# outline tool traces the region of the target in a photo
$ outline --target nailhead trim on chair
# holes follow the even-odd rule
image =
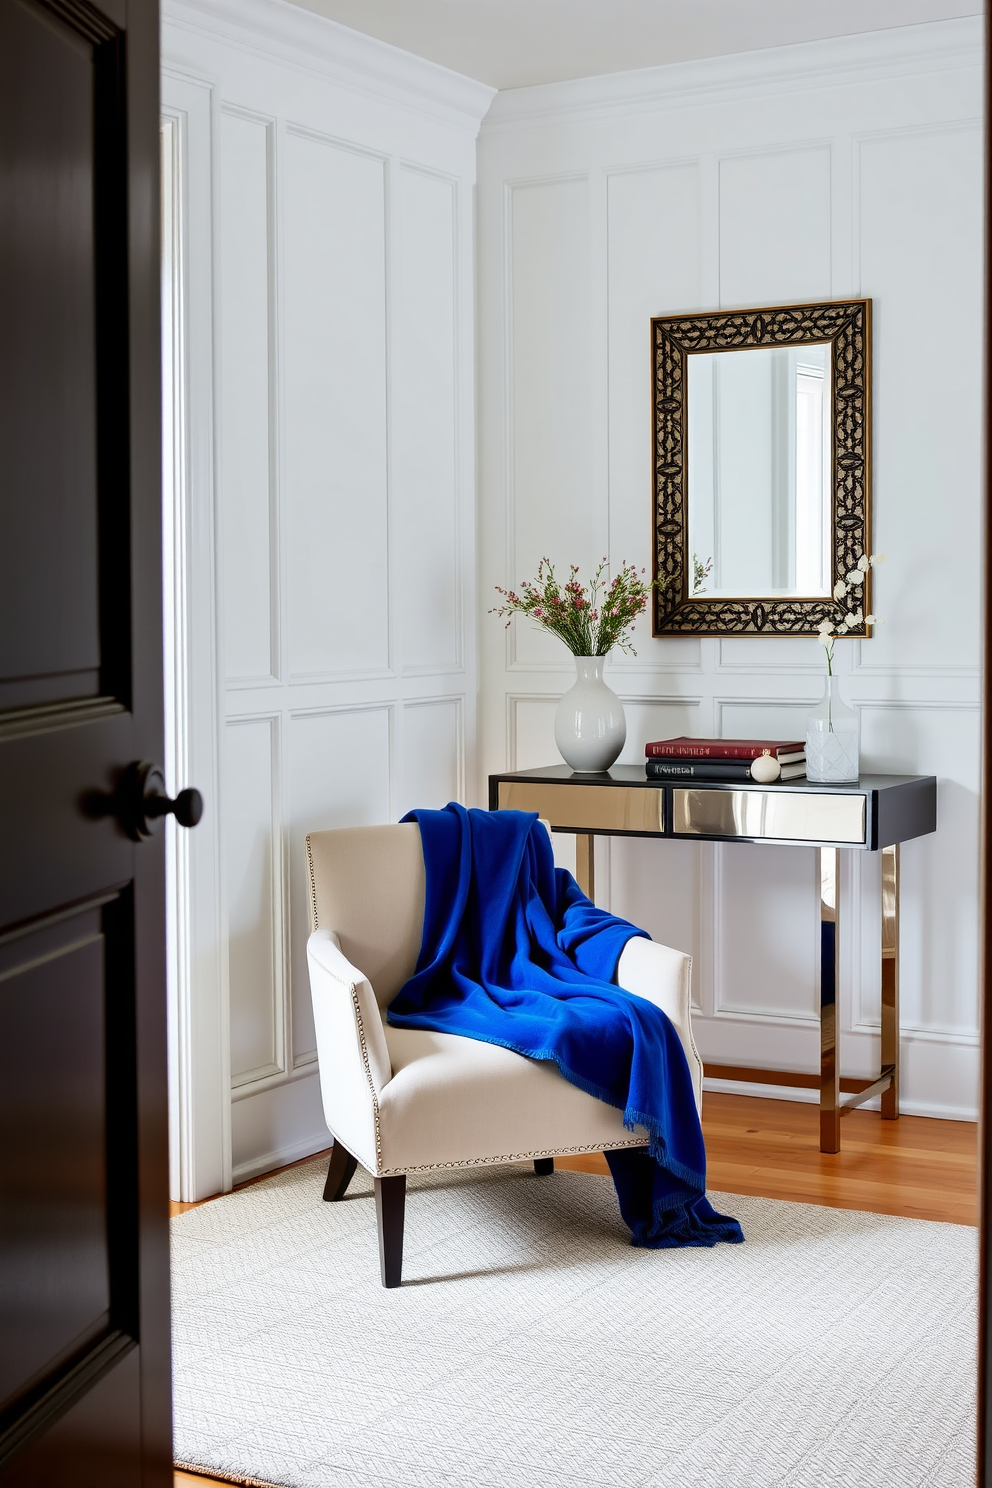
[[[466,1168],[560,1156],[579,1155],[603,1151],[646,1146],[646,1136],[633,1138],[623,1142],[613,1142],[600,1146],[591,1147],[587,1144],[575,1147],[545,1149],[500,1155],[477,1159],[468,1159],[393,1169],[385,1169],[377,1176],[391,1176],[395,1174]]]
[[[318,920],[315,881],[314,870],[311,847],[311,839],[309,834],[305,838],[308,861],[311,891],[312,913],[312,930],[319,929]]]
[[[687,1022],[687,1027],[689,1042],[698,1063],[702,1070],[703,1066],[703,1061],[696,1046],[692,1030],[691,976],[693,962],[691,956],[688,956],[689,964],[690,988]]]

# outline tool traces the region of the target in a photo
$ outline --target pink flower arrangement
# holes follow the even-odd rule
[[[569,580],[561,584],[549,559],[541,558],[536,581],[522,580],[519,593],[495,586],[505,603],[489,612],[507,617],[507,628],[514,614],[526,615],[554,634],[577,656],[604,656],[615,646],[628,653],[634,653],[628,629],[647,606],[648,597],[654,589],[664,589],[666,580],[644,580],[645,570],[624,564],[612,580],[603,579],[609,560],[602,559],[587,587],[578,580],[579,566],[571,565]]]

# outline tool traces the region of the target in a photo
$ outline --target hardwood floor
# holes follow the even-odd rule
[[[713,1190],[970,1225],[977,1224],[977,1125],[908,1116],[886,1123],[873,1111],[852,1111],[842,1122],[842,1152],[832,1155],[820,1154],[818,1142],[818,1111],[814,1105],[708,1092],[704,1098],[703,1124],[707,1147],[709,1188]],[[557,1159],[556,1167],[606,1175],[608,1170],[601,1153],[586,1157]],[[174,1484],[206,1488],[219,1481],[177,1471]],[[196,1205],[173,1203],[171,1213],[180,1213]]]
[[[907,1116],[894,1122],[882,1121],[876,1112],[855,1110],[842,1119],[840,1154],[823,1154],[819,1152],[818,1113],[816,1105],[708,1092],[704,1097],[703,1124],[708,1156],[708,1186],[714,1190],[970,1225],[977,1224],[977,1125]],[[558,1160],[557,1166],[599,1173],[608,1172],[604,1158],[597,1153],[589,1157]]]

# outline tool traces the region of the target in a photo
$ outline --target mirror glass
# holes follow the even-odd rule
[[[689,597],[827,597],[831,591],[831,363],[829,342],[784,347],[751,347],[729,351],[690,353],[687,358],[687,407],[688,547],[693,571],[686,576]]]

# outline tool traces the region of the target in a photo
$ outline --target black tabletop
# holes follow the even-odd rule
[[[678,787],[731,790],[749,789],[800,792],[833,792],[845,794],[869,794],[917,785],[936,785],[936,777],[928,776],[869,773],[861,775],[857,781],[838,783],[813,782],[804,777],[764,785],[751,781],[712,781],[698,778],[674,779],[647,778],[643,765],[615,765],[605,772],[578,772],[562,763],[528,770],[494,773],[489,779],[494,782],[505,780],[530,780],[579,785],[639,787],[650,789]]]

